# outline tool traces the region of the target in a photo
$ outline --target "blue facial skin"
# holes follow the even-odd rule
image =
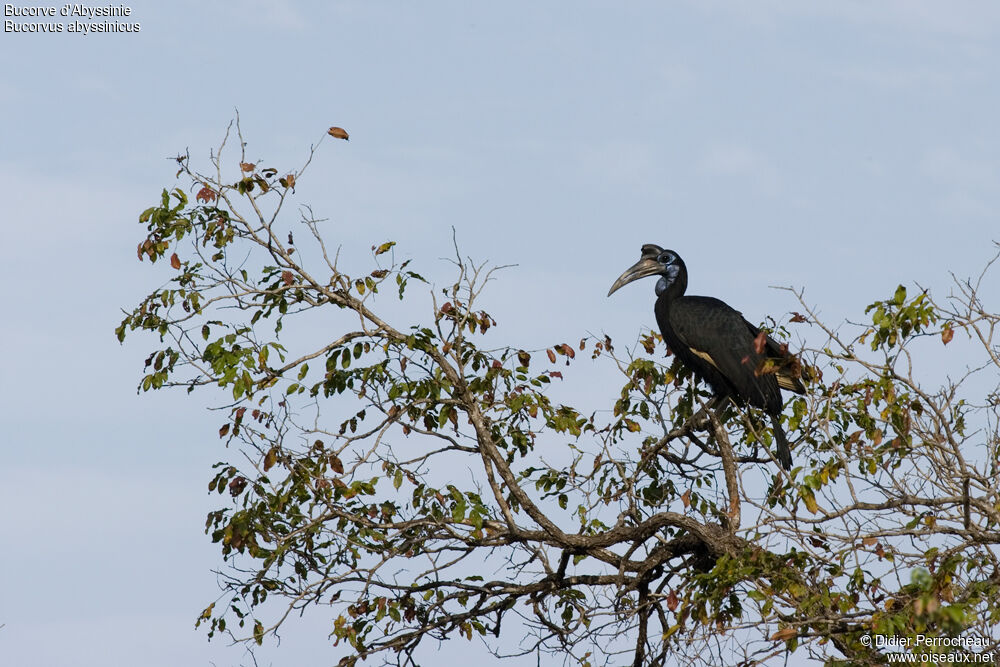
[[[677,256],[665,251],[658,259],[659,262],[665,265],[664,274],[658,281],[655,288],[656,295],[659,296],[664,293],[667,289],[676,279],[680,271],[679,267],[673,264]]]

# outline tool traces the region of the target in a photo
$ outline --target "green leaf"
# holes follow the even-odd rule
[[[262,645],[263,638],[264,632],[263,626],[259,620],[254,622],[253,634],[254,640],[257,645]]]

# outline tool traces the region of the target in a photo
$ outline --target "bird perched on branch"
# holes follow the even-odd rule
[[[750,405],[761,409],[771,416],[776,444],[776,458],[785,469],[791,469],[792,460],[788,442],[779,420],[783,405],[780,388],[801,394],[806,391],[800,379],[800,364],[784,347],[742,317],[740,313],[719,299],[702,296],[685,296],[688,278],[685,264],[676,252],[651,244],[645,244],[639,261],[624,272],[609,289],[608,296],[623,286],[644,277],[660,276],[655,288],[657,298],[654,311],[664,341],[679,361],[703,381],[709,384],[716,396],[731,399],[738,405]]]

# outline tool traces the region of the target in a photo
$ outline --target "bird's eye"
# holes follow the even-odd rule
[[[673,253],[669,252],[665,252],[660,255],[659,260],[662,264],[669,265],[675,261],[676,257]]]

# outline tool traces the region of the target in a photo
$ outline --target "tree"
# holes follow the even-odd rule
[[[227,176],[229,132],[204,174],[184,154],[176,160],[196,199],[177,186],[139,216],[148,233],[138,247],[139,260],[169,261],[171,280],[125,314],[116,335],[144,329],[160,337],[146,361],[140,390],[222,388],[226,418],[218,433],[243,459],[219,462],[209,484],[223,505],[208,515],[207,532],[225,557],[224,597],[200,615],[209,632],[261,644],[299,610],[320,606],[332,609],[332,653],[346,666],[367,658],[415,665],[425,639],[480,638],[499,656],[550,652],[573,664],[783,664],[789,653],[848,664],[881,664],[893,647],[880,646],[874,635],[894,638],[912,651],[947,653],[982,661],[997,652],[1000,523],[997,326],[1000,319],[980,302],[981,281],[959,280],[944,300],[902,288],[865,309],[865,323],[826,327],[796,292],[798,311],[774,335],[792,328],[820,342],[801,351],[809,392],[788,402],[784,416],[798,466],[788,474],[770,460],[768,423],[756,411],[711,411],[706,391],[671,361],[657,333],[646,331],[630,351],[593,337],[528,350],[483,347],[482,335],[498,324],[481,305],[493,270],[454,253],[455,282],[433,290],[408,261],[396,262],[393,241],[377,240],[364,274],[345,274],[310,209],[295,223],[280,215],[320,144],[313,147],[303,168],[288,173],[248,161],[238,124],[238,172]],[[554,399],[564,368],[586,361],[618,369],[623,383],[609,410],[589,413]],[[969,361],[936,386],[927,381],[942,351]],[[411,315],[422,302],[430,291],[427,315]],[[917,637],[939,638],[935,649]]]

